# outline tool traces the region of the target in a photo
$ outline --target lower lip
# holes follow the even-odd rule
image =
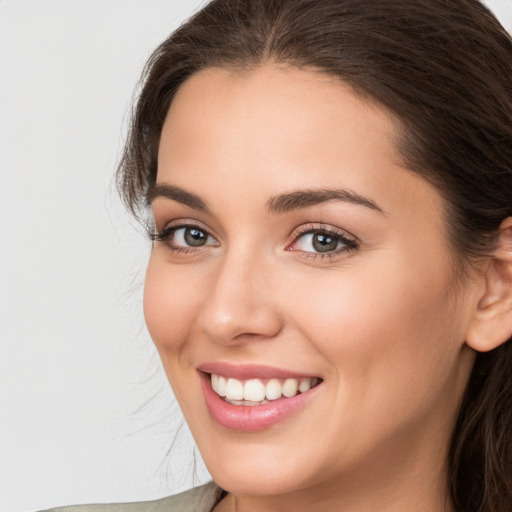
[[[259,406],[251,406],[235,405],[225,401],[214,391],[211,385],[211,375],[200,372],[201,383],[207,407],[211,416],[217,423],[226,428],[232,430],[248,432],[253,432],[263,430],[276,424],[303,408],[317,393],[321,383],[307,391],[289,398],[281,398]]]

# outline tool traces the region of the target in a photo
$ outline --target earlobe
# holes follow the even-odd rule
[[[487,352],[509,340],[512,335],[512,217],[508,217],[502,223],[499,230],[499,241],[485,272],[485,288],[470,323],[466,337],[466,344],[478,352]]]

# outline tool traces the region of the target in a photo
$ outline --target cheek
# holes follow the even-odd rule
[[[305,327],[313,329],[316,334],[312,335],[323,345],[330,346],[327,340],[337,339],[332,349],[346,344],[350,345],[359,340],[357,347],[362,349],[368,345],[374,348],[387,343],[399,343],[405,332],[412,331],[416,334],[410,342],[414,343],[416,338],[426,331],[432,331],[436,324],[446,320],[444,312],[447,306],[447,286],[435,279],[411,279],[401,270],[391,270],[387,272],[374,273],[356,272],[327,276],[322,280],[316,279],[315,283],[305,283],[302,287],[307,293],[292,293],[296,299],[293,307]]]
[[[454,303],[450,292],[451,282],[445,268],[442,272],[439,267],[422,267],[422,273],[414,271],[409,261],[409,272],[400,261],[386,265],[381,259],[379,266],[370,265],[361,272],[341,272],[336,276],[326,276],[325,282],[319,281],[313,286],[304,284],[302,288],[308,290],[308,295],[294,295],[301,298],[292,304],[301,329],[330,364],[331,372],[342,387],[350,389],[350,395],[360,396],[367,403],[381,403],[394,396],[408,396],[415,401],[422,397],[434,401],[433,396],[449,378],[463,339],[461,326],[456,325],[453,319],[461,316],[453,313]]]
[[[169,265],[156,255],[151,255],[146,274],[144,290],[144,314],[148,330],[161,356],[167,353],[172,354],[180,351],[189,336],[190,329],[197,314],[202,294],[200,285],[200,280],[191,276],[178,265]]]

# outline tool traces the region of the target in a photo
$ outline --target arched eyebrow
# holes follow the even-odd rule
[[[182,188],[176,186],[165,184],[156,184],[151,186],[146,194],[145,200],[147,206],[151,206],[152,202],[156,199],[161,197],[173,200],[197,210],[207,212],[208,208],[205,202],[197,195]]]
[[[372,200],[349,190],[324,188],[325,189],[312,189],[298,190],[285,193],[272,197],[266,202],[266,209],[269,213],[278,214],[306,208],[318,204],[329,201],[336,200],[364,206],[379,212],[385,215],[384,211]],[[149,207],[155,199],[162,197],[173,200],[200,211],[209,212],[206,202],[199,196],[180,187],[167,184],[154,184],[148,191],[146,195],[146,203]]]
[[[352,191],[344,189],[337,189],[326,188],[322,189],[314,189],[298,190],[272,197],[267,201],[266,208],[269,213],[283,213],[295,210],[302,209],[321,203],[329,201],[336,200],[364,206],[377,211],[385,215],[384,211],[372,200],[362,196]]]

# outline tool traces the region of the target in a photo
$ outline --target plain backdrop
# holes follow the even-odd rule
[[[150,248],[142,230],[123,210],[113,188],[112,176],[122,143],[130,102],[142,67],[151,50],[199,6],[198,0],[0,0],[0,512],[25,512],[67,504],[158,499],[209,479],[208,475],[197,456],[190,435],[180,415],[143,322],[141,303],[144,269]],[[512,0],[488,0],[507,28],[512,30]]]

